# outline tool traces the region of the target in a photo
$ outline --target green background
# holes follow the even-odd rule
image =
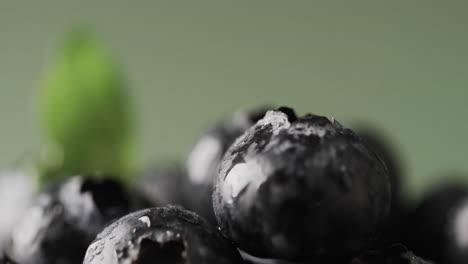
[[[122,65],[131,89],[133,104],[137,114],[138,162],[141,166],[182,157],[202,130],[215,120],[241,107],[269,103],[294,106],[301,114],[309,111],[333,116],[348,125],[357,120],[374,124],[389,135],[407,166],[409,188],[417,194],[436,177],[455,171],[468,171],[467,147],[468,123],[466,119],[468,89],[468,2],[464,1],[279,1],[185,1],[183,5],[180,1],[43,1],[0,1],[0,166],[5,167],[37,153],[43,145],[37,112],[39,83],[63,34],[74,25],[85,25],[92,29]]]

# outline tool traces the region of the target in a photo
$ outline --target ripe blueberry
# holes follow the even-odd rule
[[[205,263],[236,264],[243,263],[239,253],[233,245],[222,236],[220,232],[194,213],[175,207],[170,206],[143,210],[132,213],[121,218],[104,229],[89,247],[83,264],[147,264],[151,263],[172,264]]]
[[[129,200],[125,191],[121,185],[111,180],[86,179],[78,176],[69,179],[62,184],[52,187],[38,196],[34,205],[26,211],[26,213],[13,230],[10,243],[7,247],[6,254],[19,263],[26,264],[82,263],[87,246],[95,237],[98,232],[111,220],[127,213],[130,208]]]
[[[222,231],[247,253],[260,257],[280,258],[285,260],[344,258],[368,246],[374,240],[386,217],[390,206],[390,188],[386,167],[379,157],[357,136],[350,130],[343,127],[335,120],[321,116],[309,114],[298,118],[292,109],[281,108],[277,111],[270,111],[259,121],[236,140],[226,153],[219,167],[216,186],[213,196],[213,203],[217,219]]]

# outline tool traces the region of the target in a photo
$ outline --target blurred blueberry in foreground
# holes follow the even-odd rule
[[[33,205],[26,212],[22,218],[18,219],[11,236],[11,240],[6,250],[6,254],[14,260],[21,264],[57,264],[61,263],[74,264],[82,263],[86,249],[89,244],[108,222],[129,212],[131,206],[129,197],[125,190],[119,183],[109,179],[91,179],[78,176],[69,179],[61,184],[51,186],[37,196]]]

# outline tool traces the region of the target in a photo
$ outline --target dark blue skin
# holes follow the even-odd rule
[[[108,222],[129,212],[132,208],[130,199],[125,190],[120,184],[112,180],[100,179],[88,179],[78,176],[73,177],[62,183],[52,187],[38,195],[33,206],[29,208],[23,218],[19,220],[17,225],[13,230],[10,242],[6,250],[6,255],[20,264],[81,264],[88,245]]]
[[[335,259],[344,261],[357,252],[366,248],[374,241],[386,218],[390,207],[390,187],[386,167],[381,159],[357,136],[350,130],[343,127],[333,119],[315,115],[308,115],[298,118],[292,109],[282,108],[278,111],[271,111],[255,125],[244,133],[227,151],[219,168],[213,202],[216,216],[222,231],[238,245],[241,249],[254,256],[294,260],[312,260],[321,261]]]
[[[236,249],[218,230],[196,214],[177,207],[170,206],[146,209],[132,213],[121,218],[104,229],[89,247],[83,264],[148,264],[152,263],[167,264],[242,264],[243,260]]]

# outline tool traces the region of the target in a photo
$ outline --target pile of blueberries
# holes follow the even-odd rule
[[[168,264],[309,264],[361,264],[392,263],[423,264],[434,263],[461,264],[468,263],[468,189],[461,185],[440,186],[415,206],[404,199],[401,190],[402,173],[398,160],[386,143],[378,134],[358,129],[354,131],[343,126],[335,119],[313,114],[298,116],[292,108],[281,107],[275,110],[264,108],[238,112],[214,125],[197,141],[184,164],[168,164],[140,173],[132,186],[123,185],[111,177],[82,174],[48,186],[33,199],[33,203],[15,223],[3,248],[0,263],[35,264],[147,264],[151,263]]]

